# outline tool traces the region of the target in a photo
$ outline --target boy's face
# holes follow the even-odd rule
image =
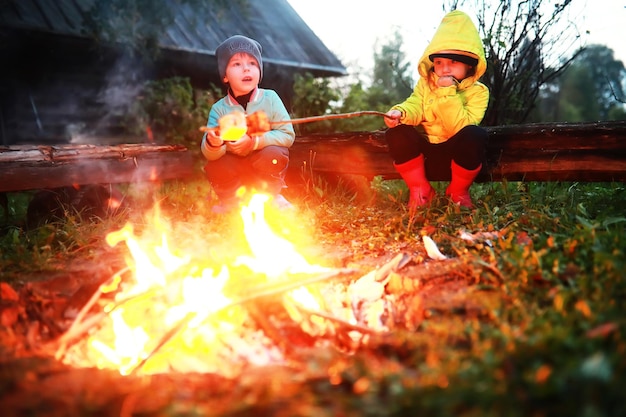
[[[448,58],[436,57],[433,62],[435,74],[440,77],[447,76],[451,76],[460,81],[467,77],[468,72],[472,67],[469,65],[459,61],[453,60]]]
[[[231,57],[226,67],[224,82],[228,83],[234,94],[237,96],[245,95],[257,87],[260,79],[260,68],[258,63],[254,57],[246,53],[237,53]]]

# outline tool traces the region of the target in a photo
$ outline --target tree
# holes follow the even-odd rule
[[[563,80],[562,84],[565,88],[572,78],[576,80],[576,73],[580,79],[581,73],[589,79],[591,92],[585,97],[581,97],[582,101],[578,103],[582,106],[593,106],[596,112],[588,114],[588,120],[610,120],[612,112],[617,109],[623,110],[623,103],[624,91],[622,83],[626,76],[626,70],[623,63],[615,59],[613,50],[603,45],[592,45],[583,49],[563,75]],[[618,102],[622,97],[622,103]]]
[[[316,78],[308,72],[303,75],[295,74],[294,79],[294,95],[291,115],[296,118],[310,116],[323,115],[331,112],[331,102],[339,99],[339,96],[335,90],[331,88],[329,80],[324,78]],[[325,132],[330,131],[332,126],[330,121],[323,121],[318,123],[294,125],[298,134],[302,134],[316,132]]]
[[[362,81],[349,80],[347,84],[337,81],[332,82],[327,79],[315,79],[309,74],[303,76],[296,75],[294,85],[294,103],[291,116],[299,117],[312,116],[326,114],[349,113],[365,110],[372,110],[385,112],[393,105],[406,99],[412,90],[411,69],[402,50],[402,36],[396,31],[392,37],[374,51],[374,65],[369,87]],[[378,130],[384,126],[382,118],[373,116],[342,119],[338,119],[307,124],[296,125],[299,133],[345,132]]]
[[[411,94],[413,81],[410,75],[409,63],[406,59],[405,55],[402,51],[402,47],[403,39],[400,33],[396,30],[391,38],[379,48],[380,50],[374,52],[374,62],[372,83],[368,91],[368,103],[372,109],[385,110],[390,106],[404,100],[407,96]]]
[[[568,19],[567,12],[573,0],[557,2],[537,0],[503,0],[490,2],[482,0],[455,0],[448,2],[448,9],[453,10],[464,4],[468,9],[476,11],[479,32],[483,37],[487,63],[487,71],[482,80],[490,87],[491,97],[490,104],[483,121],[484,125],[495,125],[524,122],[531,112],[542,87],[559,77],[580,52],[580,38],[578,30],[574,22]]]
[[[372,110],[385,112],[393,105],[403,101],[411,94],[414,82],[412,78],[410,64],[405,55],[402,48],[403,40],[402,35],[396,30],[390,38],[374,51],[374,65],[370,84],[367,88],[362,81],[351,86],[345,96],[339,109],[340,112],[352,112],[362,110]],[[358,118],[339,121],[336,126],[339,131],[360,131],[377,130],[384,126],[384,122],[379,118]]]
[[[539,111],[534,115],[534,121],[557,121],[576,122],[606,120],[621,120],[626,119],[626,112],[624,108],[624,90],[623,83],[626,78],[626,70],[623,63],[615,59],[613,51],[604,45],[592,45],[580,51],[576,58],[560,77],[540,94],[537,107]]]

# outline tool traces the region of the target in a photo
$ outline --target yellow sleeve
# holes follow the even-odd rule
[[[428,87],[427,82],[425,82],[423,78],[420,78],[411,95],[403,102],[392,107],[392,109],[399,110],[402,114],[400,121],[403,124],[416,126],[422,123],[424,116],[424,110],[423,112],[424,104],[423,102],[424,98],[424,89]]]
[[[440,88],[436,93],[437,97],[433,110],[437,120],[442,124],[442,134],[446,137],[450,137],[467,125],[479,125],[485,114],[489,100],[489,91],[487,87],[481,83],[476,83],[464,90],[458,92],[456,86]]]

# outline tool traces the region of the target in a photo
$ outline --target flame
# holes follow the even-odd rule
[[[157,206],[149,231],[138,237],[131,223],[107,235],[106,240],[110,246],[126,243],[129,253],[127,261],[130,276],[120,280],[119,276],[100,288],[103,294],[117,289],[114,298],[104,306],[105,318],[89,336],[84,344],[73,344],[64,355],[64,361],[75,365],[117,369],[121,374],[166,372],[172,370],[202,372],[236,373],[236,367],[229,366],[224,359],[225,352],[235,350],[250,363],[262,364],[282,359],[280,353],[259,335],[259,331],[250,327],[246,307],[236,301],[246,294],[233,292],[232,288],[249,291],[249,286],[236,284],[240,277],[234,276],[229,266],[198,260],[171,245],[168,234],[171,226],[161,217]],[[255,274],[262,274],[272,281],[287,281],[292,274],[325,272],[330,268],[309,264],[292,243],[274,233],[266,221],[264,207],[269,197],[262,194],[254,194],[248,205],[241,208],[244,232],[250,253],[237,256],[233,267],[247,266]],[[294,313],[299,305],[308,310],[318,310],[322,308],[319,298],[305,287],[284,294],[284,298],[292,307],[287,310]],[[250,348],[250,339],[258,341],[258,348]]]
[[[330,269],[309,264],[303,256],[299,254],[292,243],[274,233],[265,219],[264,207],[269,198],[266,194],[254,194],[251,199],[249,205],[242,208],[241,213],[244,225],[244,232],[253,256],[239,256],[236,262],[237,265],[246,265],[251,269],[271,277],[280,277],[286,274],[307,273],[325,272]]]

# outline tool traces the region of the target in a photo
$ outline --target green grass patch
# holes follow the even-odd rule
[[[370,348],[348,356],[336,352],[309,359],[308,368],[327,367],[337,373],[328,378],[274,382],[255,388],[255,402],[244,407],[248,412],[268,410],[283,400],[283,415],[436,416],[603,416],[626,415],[622,392],[626,387],[626,279],[626,224],[624,183],[490,183],[473,185],[474,211],[448,204],[443,197],[433,206],[411,217],[405,208],[406,190],[401,182],[376,180],[372,184],[374,197],[363,203],[349,188],[311,181],[305,194],[285,194],[298,206],[299,234],[308,236],[310,243],[350,254],[348,262],[357,263],[418,246],[416,238],[425,233],[432,237],[446,254],[472,260],[483,275],[476,276],[469,295],[478,306],[480,314],[451,310],[428,310],[415,329],[401,329],[371,341]],[[158,187],[125,189],[129,207],[114,217],[95,221],[82,219],[79,213],[69,214],[65,220],[26,231],[19,218],[25,213],[26,195],[11,194],[9,219],[0,237],[1,280],[12,282],[27,280],[28,272],[43,269],[56,259],[90,258],[104,242],[104,235],[130,220],[140,227],[148,223],[145,212],[157,201],[165,215],[176,219],[192,233],[209,233],[225,237],[233,224],[211,214],[210,208],[215,199],[205,182],[171,183]],[[460,238],[460,233],[494,233],[495,238],[469,242]],[[441,194],[446,184],[434,184]]]

